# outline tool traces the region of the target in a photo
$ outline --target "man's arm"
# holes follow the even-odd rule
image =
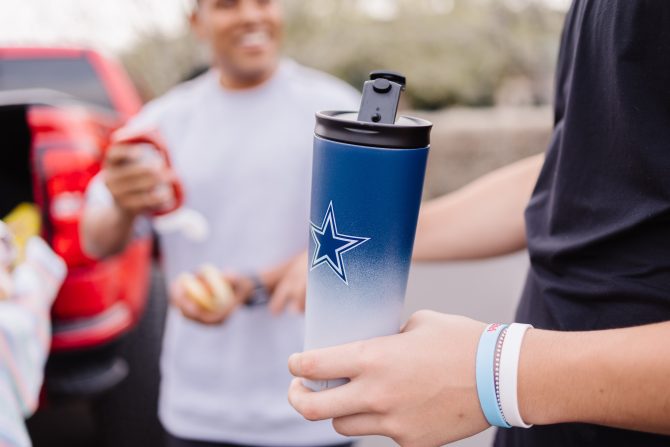
[[[87,255],[98,259],[113,255],[122,251],[130,240],[132,236],[135,217],[118,208],[115,204],[107,206],[92,205],[85,208],[81,222],[81,228],[80,232],[82,240],[82,246]]]
[[[289,391],[289,400],[298,411],[310,420],[334,418],[333,424],[337,431],[346,435],[380,434],[391,437],[402,445],[441,445],[473,435],[489,427],[479,405],[475,376],[475,359],[479,338],[486,324],[463,317],[423,311],[411,317],[401,334],[292,355],[288,366],[295,376],[318,380],[346,377],[352,379],[347,385],[320,392],[311,392],[296,378]],[[588,332],[564,332],[529,330],[522,345],[518,379],[519,408],[524,422],[538,424],[585,422],[670,435],[670,343],[670,322],[658,324],[630,328]]]
[[[94,197],[89,199],[84,211],[81,223],[80,235],[83,249],[90,257],[101,258],[115,254],[123,250],[132,237],[136,217],[160,208],[171,201],[166,194],[170,191],[156,187],[163,182],[169,182],[175,174],[167,169],[146,164],[141,161],[141,148],[118,145],[108,150],[101,175],[103,183],[92,185],[88,195]]]
[[[510,253],[524,248],[526,244],[524,211],[540,172],[545,156],[541,154],[517,162],[488,174],[459,190],[453,193],[425,203],[420,213],[414,248],[414,261],[460,260],[486,258]]]

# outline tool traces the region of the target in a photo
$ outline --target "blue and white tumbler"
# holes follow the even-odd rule
[[[305,350],[322,348],[369,338],[394,334],[399,331],[428,155],[431,123],[418,118],[402,116],[396,119],[399,97],[405,86],[405,77],[394,72],[373,72],[365,83],[360,112],[325,111],[316,114],[310,220],[309,270],[307,293]],[[347,378],[335,378],[325,381],[304,381],[313,390],[322,390],[346,383]]]

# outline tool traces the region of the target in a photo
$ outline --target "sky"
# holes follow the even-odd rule
[[[185,17],[191,0],[0,0],[0,45],[43,44],[76,45],[85,45],[115,53],[129,47],[142,32],[158,30],[170,35],[180,32],[186,24]]]
[[[131,46],[143,32],[159,31],[169,35],[182,32],[186,24],[185,18],[192,0],[0,0],[0,45],[57,44],[63,46],[89,46],[113,53],[118,53]],[[372,17],[382,20],[389,20],[393,18],[394,4],[397,0],[358,0],[361,9]],[[504,1],[511,7],[522,8],[531,2],[540,2],[559,10],[564,10],[570,5],[570,0],[479,0],[483,2],[490,1]],[[448,12],[453,6],[454,0],[432,0],[437,11]],[[312,0],[324,2],[334,2],[339,0]]]

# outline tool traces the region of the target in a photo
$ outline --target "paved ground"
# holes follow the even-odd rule
[[[165,318],[166,300],[162,277],[157,268],[152,271],[152,284],[148,306],[140,324],[124,341],[119,347],[119,353],[130,365],[129,376],[111,393],[93,400],[50,403],[29,420],[28,424],[35,447],[150,447],[162,445],[163,431],[157,418],[158,379],[159,375],[158,361],[160,352],[162,334]]]

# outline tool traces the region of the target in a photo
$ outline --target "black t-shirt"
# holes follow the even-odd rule
[[[670,320],[670,0],[575,0],[566,19],[557,69],[554,132],[538,182],[526,211],[527,239],[531,265],[517,315],[517,321],[530,323],[539,328],[567,331],[617,328]],[[528,429],[499,430],[495,446],[670,446],[670,437],[654,435],[584,424],[562,424]]]

